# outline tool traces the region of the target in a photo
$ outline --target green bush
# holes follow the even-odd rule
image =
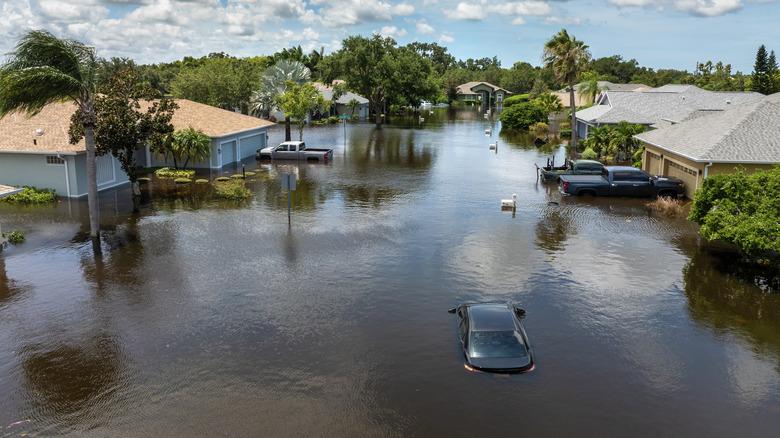
[[[177,184],[187,184],[192,182],[192,180],[188,178],[180,177],[179,178],[175,178],[174,181]]]
[[[50,189],[40,189],[33,187],[25,186],[21,192],[8,196],[4,198],[0,198],[0,202],[5,202],[15,204],[25,204],[30,205],[50,203],[56,201],[56,195],[54,190]]]
[[[560,138],[570,138],[571,136],[571,129],[565,128],[560,130],[559,135]]]
[[[700,233],[706,240],[720,240],[736,244],[745,254],[756,256],[767,254],[780,255],[780,170],[779,166],[771,170],[758,172],[748,175],[740,170],[735,173],[715,175],[705,179],[700,189],[696,192],[689,219],[700,224]]]
[[[216,178],[215,177],[215,182],[221,182],[230,181],[230,179],[229,177],[221,176]]]
[[[18,231],[13,231],[5,235],[10,243],[15,245],[20,244],[24,242],[26,238],[23,232],[16,230]]]
[[[195,174],[195,170],[181,170],[173,169],[166,167],[158,169],[153,173],[159,178],[186,178],[191,179]]]
[[[197,184],[208,184],[209,182],[209,180],[205,179],[196,179],[195,182]]]
[[[242,200],[250,198],[252,195],[251,191],[245,187],[244,182],[238,179],[223,181],[218,181],[214,183],[215,195],[220,198],[234,200]]]
[[[237,179],[242,179],[246,177],[242,174],[234,174],[230,176],[230,178]]]
[[[513,106],[520,103],[527,102],[531,99],[529,94],[517,94],[506,98],[503,101],[503,105],[505,108]]]
[[[523,130],[527,129],[532,125],[539,122],[545,122],[547,119],[547,114],[539,107],[529,102],[523,102],[504,109],[499,118],[502,123],[502,127],[511,130]]]
[[[256,174],[256,172],[248,171],[246,171],[245,174],[247,177],[255,176]]]
[[[596,160],[599,158],[597,153],[592,148],[588,147],[582,152],[581,157],[582,159],[591,160]]]

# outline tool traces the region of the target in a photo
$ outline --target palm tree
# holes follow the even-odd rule
[[[577,92],[581,99],[593,104],[600,93],[606,89],[598,84],[604,78],[596,72],[591,71],[583,73],[581,82],[579,83]]]
[[[565,29],[562,30],[545,43],[543,57],[545,66],[552,69],[558,81],[567,85],[570,93],[571,121],[571,146],[576,153],[577,147],[576,118],[576,110],[574,92],[574,86],[578,77],[590,60],[590,55],[587,45],[572,36],[571,37]]]
[[[266,69],[262,76],[259,89],[252,93],[250,102],[251,108],[251,112],[256,115],[264,115],[269,113],[274,107],[279,96],[284,93],[287,87],[287,82],[291,81],[298,84],[302,84],[309,81],[311,76],[310,70],[302,62],[291,60],[280,60],[270,67]],[[290,116],[285,113],[285,141],[291,140],[291,123]]]
[[[77,41],[60,39],[45,31],[30,31],[20,39],[6,63],[0,67],[0,117],[15,111],[22,111],[34,116],[49,104],[61,101],[70,101],[76,104],[77,112],[71,123],[80,124],[83,129],[86,147],[86,167],[88,190],[88,201],[91,238],[97,239],[99,230],[99,215],[97,191],[94,130],[96,117],[94,103],[96,92],[98,64],[95,49]]]

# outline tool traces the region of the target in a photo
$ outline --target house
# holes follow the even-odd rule
[[[731,173],[740,168],[747,172],[768,169],[780,163],[780,92],[751,102],[733,106],[721,111],[702,110],[688,114],[684,121],[634,136],[646,147],[643,158],[643,169],[649,173],[677,177],[685,181],[687,197],[692,198],[696,190],[707,176],[724,173]]]
[[[714,112],[722,111],[734,106],[761,100],[765,96],[754,92],[717,92],[704,90],[692,85],[667,85],[661,87],[644,90],[630,91],[609,90],[602,93],[594,105],[576,113],[576,126],[578,138],[586,138],[592,127],[616,124],[622,121],[654,128],[666,126],[684,121],[697,112],[706,111]]]
[[[331,115],[347,115],[358,118],[360,120],[366,120],[369,116],[369,100],[362,96],[346,90],[339,98],[334,101],[333,96],[333,86],[320,83],[314,83],[314,85],[320,92],[323,97],[327,101],[331,101],[332,105],[330,111]],[[340,83],[334,80],[334,85]],[[354,103],[354,109],[351,107]]]
[[[48,105],[32,118],[20,113],[9,114],[0,120],[0,174],[3,183],[19,186],[26,185],[54,189],[59,196],[74,197],[84,196],[87,192],[86,171],[86,148],[83,140],[74,145],[70,144],[68,132],[71,117],[75,110],[75,104],[63,102]],[[265,146],[267,141],[267,130],[271,122],[183,99],[176,99],[179,108],[174,113],[172,124],[176,130],[191,127],[202,131],[212,139],[211,156],[207,162],[191,163],[191,167],[210,168],[219,168],[254,155],[256,150]],[[97,157],[97,174],[98,190],[104,190],[126,183],[128,179],[117,160],[111,155]],[[140,167],[153,167],[172,165],[172,159],[151,152],[148,148],[136,152],[136,161]]]
[[[474,81],[463,84],[456,87],[456,94],[458,100],[469,103],[484,102],[489,106],[500,105],[504,98],[513,93],[507,90],[487,82],[478,82]]]
[[[603,91],[624,91],[628,92],[648,90],[652,88],[643,84],[629,84],[613,83],[609,81],[598,81],[598,88]],[[558,97],[561,104],[564,108],[570,108],[570,96],[568,88],[551,93]],[[585,102],[583,98],[580,96],[579,91],[581,84],[574,85],[575,106],[579,107],[592,104],[590,102]],[[598,101],[598,95],[595,100]]]

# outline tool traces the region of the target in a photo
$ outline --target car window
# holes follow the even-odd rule
[[[305,147],[305,143],[301,143],[298,148],[299,151],[305,150],[306,146]]]
[[[470,333],[468,349],[470,357],[477,358],[508,358],[523,357],[527,355],[527,351],[523,340],[518,332],[514,331],[475,331]]]
[[[288,151],[288,145],[286,144],[282,144],[284,145],[280,145],[277,149],[277,151]]]
[[[631,173],[622,171],[617,171],[619,172],[614,172],[614,177],[612,178],[616,181],[628,181],[632,180]]]
[[[649,181],[649,175],[641,171],[635,171],[637,172],[632,172],[632,179],[635,181]]]

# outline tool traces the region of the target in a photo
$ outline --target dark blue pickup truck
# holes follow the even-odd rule
[[[616,196],[645,197],[655,197],[660,196],[679,197],[685,193],[682,180],[676,178],[652,176],[640,169],[624,166],[606,166],[600,175],[561,175],[559,188],[562,193],[567,195]]]

